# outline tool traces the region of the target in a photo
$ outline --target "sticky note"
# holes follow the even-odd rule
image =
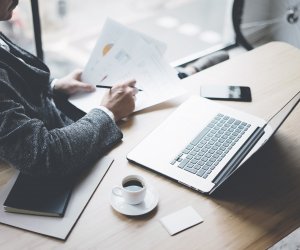
[[[161,224],[166,228],[170,235],[173,235],[191,227],[203,222],[203,220],[201,216],[190,206],[187,207],[182,209],[178,211],[164,217],[160,219]]]

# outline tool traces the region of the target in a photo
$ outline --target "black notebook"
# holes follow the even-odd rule
[[[4,203],[4,207],[5,211],[10,212],[28,214],[50,216],[63,217],[70,197],[72,192],[73,182],[60,179],[34,177],[26,175],[20,173]]]

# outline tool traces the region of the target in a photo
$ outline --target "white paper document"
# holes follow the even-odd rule
[[[102,32],[87,64],[82,75],[82,80],[90,84],[110,86],[132,79],[137,80],[136,87],[143,91],[138,91],[135,111],[151,106],[183,94],[184,89],[180,86],[176,71],[164,60],[163,55],[165,48],[163,43],[127,28],[109,19],[108,19],[105,24]],[[81,93],[73,96],[68,100],[83,111],[88,112],[99,105],[103,96],[107,89],[97,88],[95,92],[91,93]]]

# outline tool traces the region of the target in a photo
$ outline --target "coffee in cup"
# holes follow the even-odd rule
[[[114,195],[122,197],[126,203],[133,205],[139,204],[140,203],[144,200],[146,192],[146,185],[144,180],[142,176],[136,175],[131,175],[127,176],[122,179],[121,186],[113,187],[112,191]]]

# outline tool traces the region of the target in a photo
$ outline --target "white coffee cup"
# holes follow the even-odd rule
[[[127,176],[122,179],[121,186],[117,186],[112,189],[113,194],[117,196],[122,197],[126,203],[133,205],[139,204],[140,203],[144,200],[147,188],[146,185],[144,178],[138,175],[131,175]]]

